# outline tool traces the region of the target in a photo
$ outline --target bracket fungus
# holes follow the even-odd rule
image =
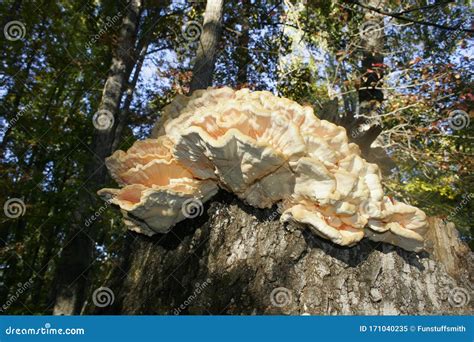
[[[283,210],[280,220],[295,222],[309,228],[313,233],[342,246],[354,245],[364,237],[397,245],[408,250],[419,250],[423,248],[423,238],[428,226],[425,214],[417,208],[395,201],[384,195],[381,184],[381,176],[378,166],[364,160],[357,145],[349,142],[345,129],[315,116],[312,109],[285,98],[279,98],[266,91],[235,90],[226,87],[195,91],[191,97],[179,96],[164,109],[162,119],[155,125],[151,138],[136,142],[127,152],[117,151],[105,161],[112,176],[122,189],[101,189],[98,194],[120,207],[127,225],[132,230],[149,235],[167,232],[178,222],[189,216],[182,207],[191,200],[197,201],[201,206],[221,188],[233,193],[253,207],[264,208],[279,204]]]

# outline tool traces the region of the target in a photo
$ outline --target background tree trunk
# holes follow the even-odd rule
[[[417,254],[386,244],[364,240],[353,248],[344,248],[314,236],[308,231],[303,231],[291,224],[280,224],[278,211],[271,209],[261,210],[245,205],[231,194],[221,191],[205,208],[203,216],[181,222],[169,234],[150,237],[129,233],[133,241],[129,247],[130,256],[107,286],[115,293],[114,305],[104,308],[91,308],[95,313],[134,314],[365,314],[472,314],[472,306],[470,302],[473,255],[467,246],[461,243],[453,226],[431,218],[431,251]]]
[[[242,7],[241,20],[238,21],[241,25],[241,31],[237,41],[237,45],[233,57],[237,65],[236,85],[239,87],[243,87],[248,86],[248,68],[251,61],[249,52],[250,32],[250,19],[249,17],[252,9],[251,8],[252,4],[248,1],[242,1]]]
[[[383,15],[369,10],[365,10],[364,21],[359,27],[359,33],[361,40],[361,54],[360,83],[358,93],[358,118],[349,117],[348,131],[354,142],[358,144],[364,156],[368,156],[371,145],[382,131],[380,124],[379,114],[384,100],[384,95],[382,90],[384,71],[383,67],[384,63],[384,46],[385,42],[384,27],[384,19]],[[367,5],[376,8],[384,8],[386,0],[368,0]]]
[[[134,51],[139,18],[141,11],[141,0],[131,0],[127,7],[120,32],[117,48],[114,54],[107,79],[104,86],[101,102],[98,109],[98,113],[106,113],[113,121],[110,127],[101,130],[96,129],[94,133],[93,154],[87,170],[87,178],[84,189],[81,193],[82,199],[81,204],[73,214],[73,221],[66,237],[57,271],[54,297],[55,301],[53,315],[68,315],[80,313],[82,307],[87,284],[87,273],[92,264],[94,249],[94,240],[89,236],[91,232],[85,223],[90,213],[90,204],[96,209],[98,201],[95,192],[100,186],[104,184],[107,178],[107,172],[104,161],[112,152],[112,146],[114,139],[121,99],[137,57]],[[121,117],[122,122],[127,118]]]
[[[212,84],[212,78],[213,76],[218,47],[221,35],[224,0],[208,0],[206,6],[204,17],[203,31],[201,35],[194,66],[193,69],[193,75],[190,87],[190,93],[197,89],[201,89],[206,88]]]

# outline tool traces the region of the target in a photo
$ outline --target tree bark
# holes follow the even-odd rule
[[[431,219],[430,237],[432,246],[430,252],[414,253],[386,244],[363,240],[356,247],[346,248],[335,245],[291,224],[283,224],[278,221],[279,214],[273,209],[261,210],[246,205],[231,194],[221,191],[205,208],[203,216],[179,223],[170,233],[149,238],[136,234],[130,248],[128,262],[120,266],[120,275],[107,284],[114,293],[115,301],[110,307],[90,309],[95,313],[108,314],[319,314],[327,315],[344,314],[378,315],[417,314],[472,314],[471,294],[473,254],[458,238],[455,229],[438,219]],[[455,291],[467,294],[468,298],[460,300]]]
[[[222,29],[222,23],[224,0],[208,0],[206,6],[204,17],[203,31],[201,35],[198,49],[193,70],[193,75],[190,87],[190,93],[197,89],[204,89],[211,85],[215,66],[215,62]]]
[[[141,10],[141,0],[131,0],[127,7],[127,11],[124,17],[118,40],[117,49],[114,54],[108,76],[104,86],[101,102],[98,109],[98,113],[103,113],[110,116],[115,123],[104,129],[95,129],[94,136],[93,152],[91,156],[91,162],[86,172],[87,176],[85,187],[85,191],[79,195],[82,196],[81,205],[73,214],[72,223],[64,242],[64,246],[59,263],[55,283],[55,301],[53,315],[69,315],[79,313],[83,304],[85,291],[87,284],[87,274],[93,259],[93,241],[89,235],[93,232],[84,224],[90,212],[89,205],[97,207],[93,204],[98,202],[94,192],[104,184],[107,177],[107,173],[104,163],[105,158],[111,154],[115,130],[119,120],[117,120],[121,99],[136,58],[134,52],[139,17]]]
[[[95,130],[94,145],[95,158],[92,167],[92,171],[95,175],[94,180],[97,185],[102,185],[107,177],[107,171],[103,160],[110,155],[112,151],[112,146],[116,127],[119,122],[118,115],[122,96],[127,86],[128,78],[132,70],[137,58],[135,51],[135,43],[142,0],[131,0],[125,17],[123,21],[117,48],[112,59],[112,64],[103,90],[102,97],[97,113],[109,113],[113,115],[114,120],[114,124],[107,129],[99,130]]]
[[[364,22],[359,26],[361,39],[362,53],[360,87],[358,92],[359,110],[360,117],[356,120],[352,120],[351,132],[356,132],[355,136],[352,134],[353,139],[359,146],[366,157],[369,154],[370,146],[382,131],[378,118],[380,108],[384,99],[383,91],[379,89],[383,84],[383,68],[384,58],[382,53],[385,41],[383,15],[367,10],[364,16]],[[386,2],[385,0],[369,0],[368,5],[375,7],[383,7]],[[364,125],[371,128],[364,127]]]
[[[133,100],[134,91],[139,78],[146,54],[148,47],[148,43],[146,43],[141,49],[135,68],[133,76],[129,84],[123,106],[118,116],[118,123],[115,132],[114,139],[112,145],[112,151],[115,151],[118,147],[122,139],[123,130],[125,129],[129,117],[130,109],[131,104]]]

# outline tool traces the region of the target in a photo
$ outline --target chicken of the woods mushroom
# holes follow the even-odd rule
[[[345,129],[315,116],[312,109],[285,98],[279,98],[266,91],[234,90],[228,87],[195,91],[191,97],[179,96],[164,109],[162,118],[155,126],[151,138],[136,142],[127,152],[117,151],[105,161],[108,169],[121,188],[100,190],[99,195],[110,202],[119,206],[129,229],[148,235],[167,232],[178,222],[198,215],[203,211],[202,203],[208,200],[221,188],[233,193],[252,206],[266,209],[278,203],[282,211],[281,220],[294,222],[310,229],[313,233],[342,246],[354,245],[364,237],[397,245],[405,249],[418,251],[423,248],[423,238],[428,226],[425,213],[419,209],[384,196],[378,166],[364,160],[357,145],[349,143]]]

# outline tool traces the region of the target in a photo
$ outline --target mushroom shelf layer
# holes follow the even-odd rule
[[[428,226],[425,213],[417,208],[384,196],[379,167],[364,160],[357,145],[349,142],[345,129],[315,116],[312,108],[264,91],[234,90],[226,87],[195,91],[191,97],[179,96],[164,109],[162,119],[156,124],[150,139],[136,142],[127,152],[117,151],[105,161],[108,169],[121,188],[100,190],[99,195],[121,208],[127,226],[132,230],[148,235],[167,232],[178,222],[196,215],[202,208],[202,203],[208,200],[221,188],[233,193],[250,205],[260,208],[269,208],[278,203],[282,211],[281,220],[295,222],[311,229],[313,233],[342,246],[352,246],[364,237],[394,244],[408,250],[419,250],[423,248],[423,238]]]

